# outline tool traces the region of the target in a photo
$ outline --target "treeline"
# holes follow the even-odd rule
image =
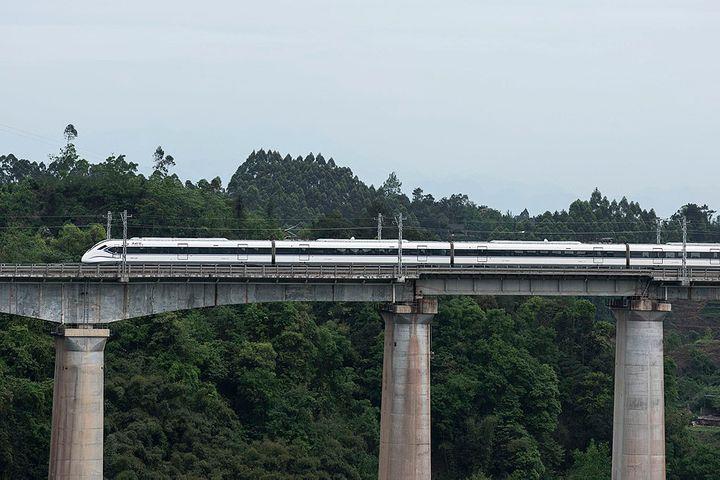
[[[106,352],[105,476],[120,479],[371,479],[377,476],[383,325],[374,304],[267,304],[179,312],[114,324]],[[260,150],[251,154],[224,189],[221,179],[182,182],[171,170],[175,160],[161,148],[153,154],[154,172],[146,177],[120,154],[92,165],[79,157],[71,139],[47,165],[7,155],[0,157],[0,262],[78,261],[82,252],[105,235],[105,211],[130,211],[130,235],[221,236],[233,238],[338,237],[374,237],[378,212],[386,217],[384,232],[392,237],[392,215],[405,214],[407,238],[526,238],[655,241],[656,213],[626,200],[610,201],[595,191],[588,200],[577,200],[565,211],[537,215],[502,213],[457,195],[437,200],[418,189],[408,198],[394,173],[379,187],[365,185],[351,171],[320,155],[294,158]],[[443,298],[433,326],[432,389],[433,477],[440,480],[609,478],[613,388],[614,324],[604,306],[579,299],[499,298]],[[54,353],[49,324],[0,314],[0,479],[44,478],[47,470]],[[688,428],[692,413],[720,407],[702,400],[718,386],[717,329],[711,324],[698,333],[670,333],[668,349],[679,357],[666,359],[666,404],[668,479],[718,479],[720,435]],[[687,204],[664,227],[664,236],[678,235],[677,218],[687,215],[693,240],[717,238],[720,226],[708,207]],[[115,217],[113,236],[120,234]]]
[[[681,220],[685,216],[688,226],[688,240],[697,242],[720,241],[720,222],[708,205],[686,204],[669,218],[660,219],[652,209],[648,210],[627,199],[609,200],[596,190],[585,200],[577,200],[564,210],[531,216],[527,210],[514,214],[474,203],[467,195],[459,194],[437,199],[417,187],[409,198],[402,191],[400,181],[393,172],[380,187],[367,186],[346,167],[340,167],[320,154],[294,158],[262,150],[252,153],[238,169],[225,189],[220,178],[183,182],[169,171],[175,160],[160,148],[154,155],[156,168],[151,176],[140,175],[137,163],[127,161],[123,155],[111,156],[101,163],[90,164],[79,156],[73,144],[69,143],[47,165],[6,155],[0,157],[0,227],[5,231],[37,233],[38,229],[53,235],[66,223],[82,226],[104,223],[104,212],[128,210],[132,216],[129,223],[132,236],[218,236],[232,238],[276,238],[299,237],[372,238],[376,236],[378,214],[382,215],[385,238],[395,238],[398,230],[393,220],[399,213],[405,216],[405,237],[410,239],[475,240],[504,239],[654,242],[659,221],[662,241],[681,241]]]

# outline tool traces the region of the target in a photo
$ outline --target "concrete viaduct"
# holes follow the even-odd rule
[[[172,311],[235,304],[282,301],[379,302],[385,325],[379,470],[379,480],[430,480],[430,323],[437,310],[437,297],[451,295],[516,295],[610,297],[612,310],[617,321],[614,399],[612,476],[614,480],[636,479],[651,480],[665,479],[664,387],[663,378],[663,318],[673,300],[720,300],[720,270],[584,268],[524,268],[408,266],[338,266],[162,265],[101,266],[74,264],[0,265],[0,312],[57,322],[49,479],[103,479],[103,390],[104,346],[110,331],[102,326],[112,322]]]

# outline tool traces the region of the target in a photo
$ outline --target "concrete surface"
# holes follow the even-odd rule
[[[381,417],[381,432],[378,479],[383,480],[431,480],[430,357],[431,320],[437,311],[437,300],[425,300],[413,305],[388,305],[380,311],[385,324]]]
[[[664,380],[663,353],[663,316],[670,311],[670,304],[648,300],[631,301],[624,307],[611,309],[617,321],[615,372],[612,465],[612,480],[666,480],[665,458]]]
[[[58,331],[55,340],[56,354],[53,399],[51,443],[48,479],[53,480],[99,480],[103,479],[104,373],[104,347],[109,334],[109,329],[68,329]]]

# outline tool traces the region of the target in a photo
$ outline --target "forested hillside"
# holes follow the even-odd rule
[[[227,307],[168,314],[114,324],[106,350],[105,475],[116,479],[374,479],[377,475],[383,325],[375,304],[274,304]],[[501,212],[459,194],[438,200],[417,187],[408,198],[394,173],[379,187],[365,185],[351,170],[319,155],[294,158],[263,150],[253,152],[224,189],[221,178],[184,182],[172,174],[173,157],[158,155],[154,173],[147,177],[121,155],[90,165],[70,142],[46,164],[0,155],[0,262],[47,262],[78,261],[82,252],[105,235],[105,212],[130,211],[129,233],[134,236],[218,236],[231,238],[338,237],[374,237],[378,212],[385,216],[383,236],[395,237],[394,214],[405,214],[407,238],[552,239],[655,241],[657,214],[627,199],[608,200],[596,189],[587,200],[576,200],[566,210],[539,214]],[[467,297],[443,299],[433,325],[432,408],[433,471],[438,480],[609,478],[613,388],[614,322],[601,302],[577,299]],[[690,427],[690,420],[701,411],[720,411],[720,311],[715,304],[681,306],[666,325],[666,404],[668,479],[720,479],[720,432]],[[54,353],[50,324],[0,314],[0,479],[33,479],[47,476]],[[720,241],[720,223],[708,206],[689,203],[662,224],[663,240],[679,239],[679,217],[687,215],[691,241]],[[120,233],[116,217],[112,234]]]

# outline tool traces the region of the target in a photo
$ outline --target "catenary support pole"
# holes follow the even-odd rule
[[[670,309],[670,304],[641,298],[611,305],[613,314],[617,321],[615,371],[612,470],[612,480],[666,480],[665,458],[663,338],[663,317]]]
[[[381,412],[381,423],[378,480],[431,480],[430,405],[430,355],[431,321],[437,310],[437,299],[424,299],[412,305],[393,304],[384,306],[381,312],[385,327]]]
[[[396,217],[396,222],[398,226],[398,276],[403,278],[403,223],[404,217],[402,213],[399,213]]]
[[[56,351],[49,472],[48,476],[49,480],[99,480],[103,479],[104,369],[104,347],[109,334],[109,329],[77,328],[66,328],[58,331],[55,340]]]
[[[687,255],[687,218],[683,215],[682,224],[682,281],[683,285],[688,285]]]

